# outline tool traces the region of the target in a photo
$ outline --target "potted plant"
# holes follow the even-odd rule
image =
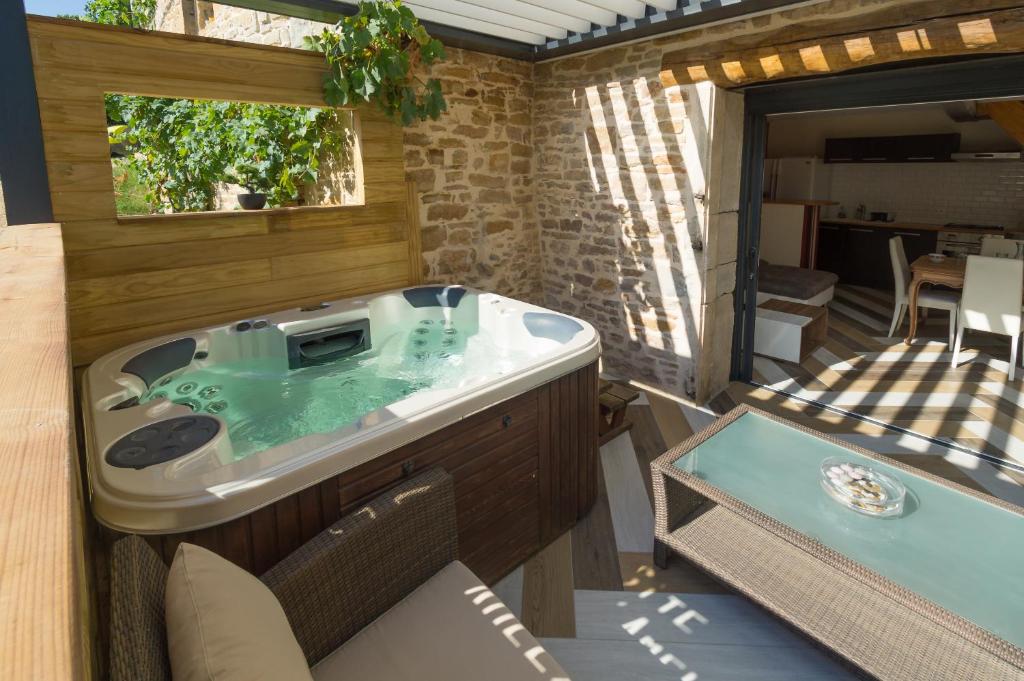
[[[241,194],[234,195],[239,201],[239,205],[245,210],[259,210],[266,205],[266,196],[270,188],[270,183],[255,173],[249,174],[247,169],[237,167],[232,169],[232,179],[236,184],[240,184],[248,190]]]
[[[446,108],[439,81],[435,79],[422,80],[416,74],[419,65],[428,66],[446,57],[443,46],[438,40],[431,38],[410,9],[402,5],[399,0],[385,0],[378,2],[361,1],[356,15],[342,18],[334,27],[327,28],[319,35],[306,38],[307,46],[324,54],[329,69],[323,80],[325,100],[329,105],[341,107],[373,102],[395,120],[407,126],[417,120],[437,119]]]
[[[269,171],[269,163],[257,161],[239,160],[230,171],[231,181],[245,188],[248,192],[236,194],[240,208],[247,210],[258,210],[264,208],[267,202],[267,195],[273,189],[274,183]]]

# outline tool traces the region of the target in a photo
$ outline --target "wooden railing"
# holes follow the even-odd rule
[[[11,681],[56,681],[88,679],[91,669],[88,630],[88,607],[83,546],[83,504],[74,432],[72,378],[69,351],[63,250],[59,225],[32,225],[0,229],[0,502],[0,678]]]

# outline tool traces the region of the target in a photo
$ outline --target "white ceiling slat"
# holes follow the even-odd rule
[[[655,8],[664,12],[672,11],[676,9],[678,4],[675,0],[645,0],[647,4],[648,4]]]
[[[559,12],[541,5],[529,4],[520,0],[462,0],[466,3],[519,16],[525,19],[544,23],[578,33],[583,33],[591,30],[591,22],[587,20]]]
[[[677,9],[677,3],[673,0],[646,0],[647,4],[663,12],[673,11],[673,10]]]
[[[436,10],[416,4],[408,1],[406,4],[412,8],[419,19],[436,23],[520,42],[537,45],[541,45],[548,42],[544,35],[533,32],[523,31],[490,22],[473,19],[444,11]]]
[[[509,28],[528,33],[538,34],[549,38],[562,39],[567,37],[566,29],[542,22],[529,20],[511,13],[490,9],[459,0],[411,0],[405,3],[416,11],[420,8],[425,8]]]
[[[524,3],[547,8],[554,11],[571,16],[577,17],[598,25],[610,27],[617,23],[617,14],[580,0],[522,0]]]
[[[603,9],[611,11],[629,18],[636,19],[643,18],[646,14],[646,5],[638,0],[586,0],[587,4],[591,4]]]

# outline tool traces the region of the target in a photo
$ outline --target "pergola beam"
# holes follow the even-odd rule
[[[8,224],[50,223],[53,218],[45,156],[25,10],[22,0],[4,0],[0,5],[0,79],[0,132],[0,181],[4,196],[4,208]]]
[[[705,24],[713,24],[772,11],[786,7],[822,3],[827,0],[735,0],[718,5],[704,4],[703,0],[511,0],[460,0],[463,9],[438,9],[440,0],[421,0],[417,14],[431,33],[450,46],[530,61],[540,61],[631,40],[643,39],[674,31],[695,29]],[[355,1],[339,0],[217,0],[222,4],[330,23],[356,11]],[[534,25],[519,24],[515,27],[503,26],[497,17],[513,15]],[[486,15],[467,10],[465,6],[502,13],[498,15]],[[562,36],[563,30],[574,35]]]
[[[727,88],[769,81],[835,74],[868,67],[918,60],[1024,52],[1024,8],[1013,8],[941,17],[851,32],[847,26],[837,25],[832,36],[819,27],[820,38],[774,42],[765,36],[760,47],[749,49],[711,49],[707,46],[668,53],[663,57],[662,81],[665,85],[692,83],[706,79]]]

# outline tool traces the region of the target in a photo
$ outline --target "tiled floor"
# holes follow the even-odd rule
[[[948,317],[946,312],[934,312],[919,328],[919,337],[913,346],[906,346],[901,337],[887,338],[892,311],[892,294],[870,289],[840,286],[829,310],[829,340],[800,365],[754,356],[755,380],[765,385],[901,427],[916,433],[950,441],[1009,462],[1009,467],[999,467],[916,438],[910,438],[869,423],[847,419],[775,397],[770,393],[735,385],[714,403],[721,410],[736,402],[748,402],[780,410],[792,418],[839,435],[887,455],[919,461],[922,453],[938,454],[924,464],[940,475],[944,469],[957,481],[1024,504],[1019,488],[1024,479],[1024,370],[1010,383],[1006,374],[1009,345],[1007,337],[970,331],[966,336],[959,367],[952,369],[950,351],[947,345]],[[908,321],[897,334],[906,333]]]

